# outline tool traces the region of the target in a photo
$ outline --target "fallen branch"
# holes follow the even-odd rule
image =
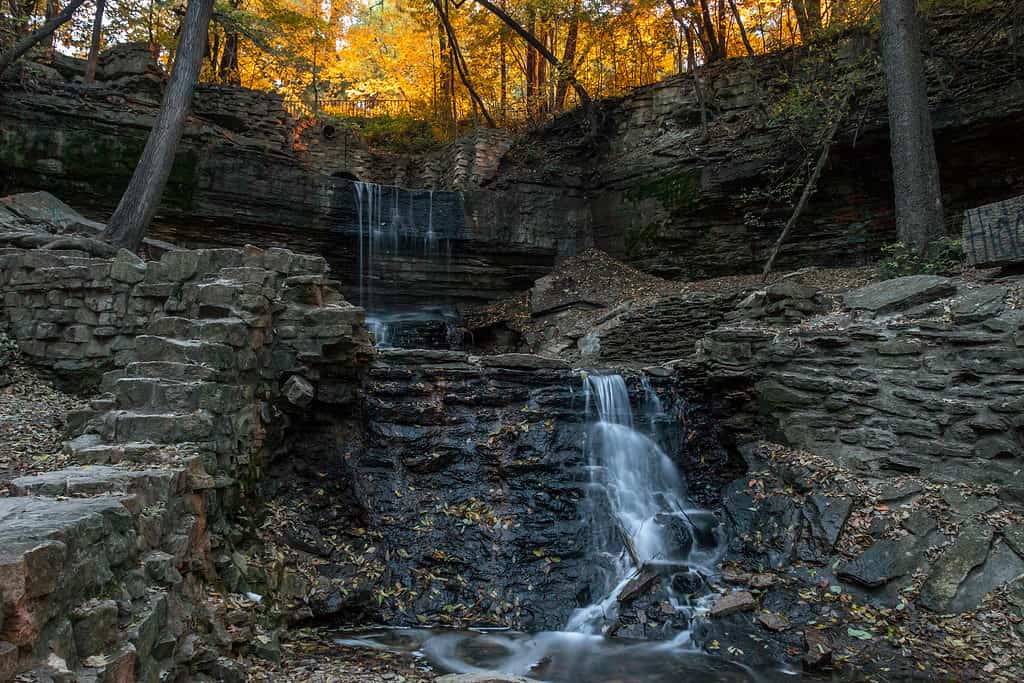
[[[824,139],[823,146],[816,165],[790,218],[775,243],[762,272],[763,280],[766,280],[783,243],[804,209],[810,197],[817,188],[817,182],[830,153],[831,148],[840,124],[844,116],[852,92],[848,92],[841,101],[831,126]]]
[[[619,520],[615,520],[615,525],[621,539],[637,570],[641,569],[643,564],[640,558],[634,542],[632,538]]]
[[[40,28],[25,36],[6,52],[0,55],[0,77],[11,64],[22,56],[38,43],[50,36],[58,28],[71,19],[79,7],[83,4],[85,0],[72,0],[61,12],[43,24]]]

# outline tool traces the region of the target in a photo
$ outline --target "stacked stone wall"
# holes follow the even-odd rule
[[[68,416],[68,456],[79,466],[11,481],[12,497],[0,498],[0,681],[30,669],[37,676],[76,676],[75,680],[155,681],[179,674],[209,676],[216,680],[243,680],[235,664],[221,655],[249,642],[231,639],[219,615],[208,612],[205,590],[211,583],[228,592],[246,591],[244,560],[233,549],[233,520],[248,487],[262,473],[293,415],[315,400],[337,408],[352,402],[357,369],[372,353],[361,310],[346,303],[328,275],[325,260],[278,249],[168,251],[158,260],[147,262],[124,250],[110,260],[75,253],[12,249],[0,252],[0,286],[5,292],[1,320],[29,363],[103,392],[84,409]]]

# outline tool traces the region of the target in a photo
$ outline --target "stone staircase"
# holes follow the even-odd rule
[[[326,273],[325,260],[276,249],[170,251],[158,261],[145,262],[126,251],[111,260],[13,249],[0,252],[0,283],[5,293],[2,310],[26,359],[58,373],[74,371],[83,384],[98,382],[101,395],[68,417],[67,451],[77,466],[11,481],[12,497],[0,498],[0,682],[22,673],[30,680],[120,681],[199,680],[242,681],[245,675],[221,653],[236,645],[204,602],[204,584],[214,583],[221,592],[246,591],[231,545],[230,512],[237,507],[239,490],[269,457],[269,445],[288,428],[289,414],[315,400],[336,405],[351,399],[356,371],[373,353],[361,310],[346,303]]]

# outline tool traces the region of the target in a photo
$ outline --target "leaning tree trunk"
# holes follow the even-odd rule
[[[84,80],[85,83],[92,83],[95,79],[98,62],[99,51],[102,34],[104,9],[105,9],[105,0],[97,0],[96,5],[91,39],[90,50],[88,55]]]
[[[50,37],[56,29],[71,19],[76,10],[83,4],[85,0],[71,0],[61,12],[46,22],[38,29],[27,35],[17,42],[6,52],[0,55],[0,77],[11,64],[30,50],[35,45]]]
[[[882,0],[882,51],[886,77],[897,230],[901,241],[920,255],[924,255],[930,244],[944,235],[943,213],[938,166],[929,112],[919,23],[914,0]]]
[[[580,22],[580,1],[578,0],[574,3],[572,15],[566,38],[562,61],[571,70],[575,64]],[[554,108],[556,113],[563,110],[568,89],[568,83],[561,77],[557,82]]]
[[[755,53],[751,44],[735,0],[729,0],[729,4],[739,30],[741,38],[748,55],[749,56],[753,57]]]
[[[596,110],[592,100],[584,87],[580,84],[571,70],[566,68],[551,52],[547,47],[532,34],[524,28],[502,9],[488,0],[473,0],[478,4],[485,8],[497,17],[535,49],[549,63],[559,76],[572,86],[587,117],[590,127],[590,135],[597,135],[599,128]]]
[[[478,94],[470,79],[466,62],[459,46],[458,41],[449,17],[447,10],[440,0],[432,0],[435,8],[442,22],[443,27],[447,35],[452,52],[455,65],[461,80],[468,92],[473,102],[485,118],[488,127],[495,128],[495,123],[483,101]]]
[[[214,0],[189,0],[182,26],[180,41],[164,98],[140,160],[129,184],[102,237],[112,243],[134,251],[138,249],[157,209],[172,168],[177,147],[180,141],[189,111],[203,56]]]

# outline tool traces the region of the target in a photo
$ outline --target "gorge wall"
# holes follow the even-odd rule
[[[457,191],[488,167],[488,153],[508,147],[507,137],[483,135],[457,144],[426,161],[371,152],[348,138],[325,140],[320,124],[308,130],[296,125],[284,109],[281,97],[237,88],[201,85],[151,235],[190,247],[242,246],[246,244],[292,248],[325,256],[343,278],[350,294],[356,286],[359,256],[359,209],[353,180],[430,189],[434,224],[443,228],[450,252],[444,269],[424,269],[422,260],[399,259],[378,269],[378,278],[409,300],[423,302],[488,301],[524,288],[552,266],[559,238],[527,228],[528,223],[496,219],[496,214],[478,215]],[[0,194],[60,187],[63,198],[89,217],[103,221],[112,213],[141,153],[159,103],[152,76],[105,81],[90,89],[59,80],[55,78],[24,84],[6,81],[0,100]]]
[[[757,270],[784,224],[802,184],[803,161],[817,156],[820,121],[831,115],[815,94],[847,77],[851,85],[851,105],[815,194],[780,256],[778,267],[861,264],[877,259],[881,245],[894,241],[885,98],[876,46],[870,35],[855,33],[815,47],[713,65],[700,71],[709,120],[705,133],[691,75],[679,75],[601,104],[602,131],[587,138],[577,111],[515,141],[501,132],[481,130],[434,153],[412,156],[371,151],[355,135],[309,120],[294,122],[278,97],[237,88],[201,86],[153,234],[191,246],[284,246],[325,255],[345,280],[350,298],[356,286],[359,214],[352,179],[433,191],[436,225],[446,225],[451,254],[443,268],[426,268],[416,259],[400,258],[383,265],[378,276],[407,303],[481,302],[522,290],[550,269],[555,258],[595,245],[648,271],[674,278],[694,278]],[[115,206],[143,144],[157,104],[159,79],[124,76],[85,90],[54,73],[27,86],[11,81],[0,95],[0,193],[60,186],[64,198],[93,218],[104,219]],[[950,234],[957,235],[962,209],[1024,193],[1024,176],[1015,136],[1024,114],[1024,82],[1020,75],[1021,47],[997,7],[974,13],[945,13],[930,20],[926,68]]]
[[[709,125],[702,131],[700,106],[690,74],[675,76],[602,104],[605,129],[595,142],[582,144],[577,119],[567,116],[514,145],[489,188],[513,189],[538,185],[561,187],[568,197],[582,190],[588,200],[590,233],[596,246],[645,270],[670,278],[693,279],[758,270],[792,211],[809,167],[819,154],[821,130],[836,105],[817,100],[843,97],[838,84],[848,78],[851,104],[816,190],[778,258],[777,270],[815,265],[861,265],[878,259],[881,245],[894,241],[886,101],[878,48],[871,35],[854,33],[824,45],[713,65],[700,71]],[[1022,49],[999,8],[975,14],[945,13],[931,19],[927,32],[927,76],[949,233],[958,237],[963,209],[1020,194],[1024,187],[1019,146],[1011,141],[1024,116],[1024,84],[1019,67]]]

